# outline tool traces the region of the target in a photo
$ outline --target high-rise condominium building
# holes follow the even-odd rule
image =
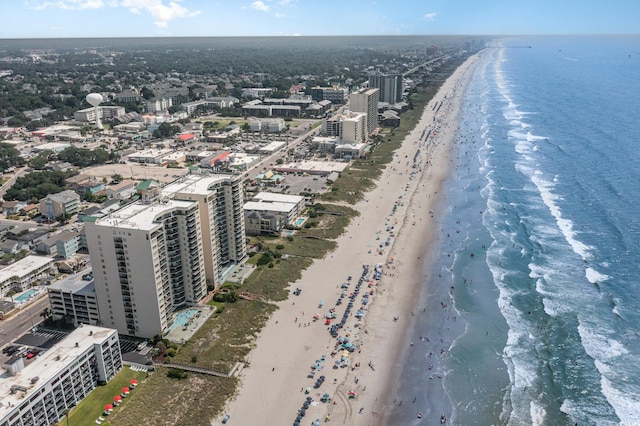
[[[367,121],[367,133],[370,134],[378,127],[378,105],[379,89],[375,88],[365,88],[352,93],[349,100],[349,109],[354,112],[367,113],[366,123]]]
[[[193,174],[184,177],[162,188],[149,188],[140,201],[128,205],[101,218],[85,223],[86,232],[102,325],[116,329],[123,334],[152,337],[165,331],[171,324],[172,313],[179,308],[196,304],[207,295],[207,282],[219,285],[224,266],[243,259],[246,254],[242,188],[240,178],[229,175],[211,174]]]
[[[385,74],[379,72],[369,73],[369,88],[377,88],[380,90],[379,95],[379,101],[393,104],[402,101],[403,87],[403,78],[401,74]]]

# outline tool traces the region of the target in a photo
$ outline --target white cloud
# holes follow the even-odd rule
[[[252,8],[256,10],[267,12],[269,9],[269,8],[264,2],[260,0],[255,0],[257,1],[252,2],[250,6]]]
[[[53,1],[27,2],[27,5],[33,9],[38,10],[42,10],[50,8],[58,8],[64,10],[75,10],[98,9],[106,6],[102,0],[59,0],[57,1]]]
[[[437,14],[435,13],[426,13],[422,18],[423,20],[428,21],[434,21]]]
[[[191,10],[178,4],[183,0],[175,0],[166,2],[166,0],[107,0],[107,3],[103,0],[58,0],[56,1],[40,1],[27,3],[32,9],[41,10],[49,8],[55,8],[63,10],[76,10],[99,9],[105,7],[120,7],[125,8],[135,14],[148,14],[155,20],[154,23],[158,28],[166,28],[170,22],[176,19],[196,16],[201,13],[196,10]]]
[[[294,1],[292,0],[281,0],[277,3],[282,6],[286,6],[292,3]]]

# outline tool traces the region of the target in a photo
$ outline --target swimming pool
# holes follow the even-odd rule
[[[201,311],[200,309],[196,308],[188,308],[176,313],[173,323],[170,328],[170,332],[179,327],[185,327],[193,317]]]
[[[37,293],[37,290],[35,289],[31,289],[14,298],[14,300],[18,302],[22,302],[28,299]]]
[[[307,219],[306,217],[301,217],[297,219],[296,218],[295,225],[299,227],[302,226]]]

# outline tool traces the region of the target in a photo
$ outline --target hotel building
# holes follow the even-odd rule
[[[394,104],[402,100],[403,90],[403,78],[401,74],[385,74],[378,72],[369,74],[369,88],[379,88],[379,101],[391,104]]]
[[[101,383],[110,381],[122,367],[122,361],[118,335],[115,330],[92,326],[81,326],[66,337],[25,366],[24,358],[16,356],[8,360],[4,365],[6,372],[0,378],[0,426],[50,425],[60,422],[64,417],[66,411],[74,407]]]
[[[117,329],[119,333],[150,338],[167,330],[171,323],[172,313],[181,308],[195,305],[207,295],[207,281],[219,286],[223,269],[232,263],[241,261],[246,255],[242,186],[239,177],[219,174],[193,174],[181,178],[163,188],[150,187],[140,201],[130,204],[103,217],[84,222],[102,325]]]
[[[349,104],[349,109],[354,112],[366,113],[367,131],[368,134],[372,134],[378,126],[378,103],[379,89],[375,88],[371,88],[367,89],[362,89],[350,95]]]

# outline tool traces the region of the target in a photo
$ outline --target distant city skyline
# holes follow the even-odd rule
[[[541,0],[522,2],[506,0],[327,0],[320,2],[305,0],[235,0],[231,2],[215,0],[7,0],[2,5],[3,24],[0,28],[0,38],[166,37],[251,36],[376,35],[503,35],[556,34],[638,34],[637,18],[640,14],[640,3],[627,0],[611,0],[607,2],[592,0]]]

